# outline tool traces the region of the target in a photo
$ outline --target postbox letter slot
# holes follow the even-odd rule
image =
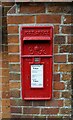
[[[41,40],[41,41],[44,40],[51,40],[51,39],[48,35],[47,37],[43,36],[44,37],[40,36],[38,37],[37,35],[36,37],[34,36],[32,37],[25,37],[24,36],[23,41],[27,41],[32,40],[30,41],[34,40],[38,40],[36,41]]]

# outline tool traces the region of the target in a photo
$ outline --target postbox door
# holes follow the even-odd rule
[[[47,57],[43,58],[42,56],[41,61],[43,61],[39,64],[33,63],[32,60],[33,62],[33,58],[23,58],[23,63],[22,74],[23,72],[22,77],[23,78],[22,81],[23,85],[22,83],[23,92],[22,90],[23,94],[23,99],[28,100],[26,99],[30,100],[31,98],[31,100],[36,99],[36,100],[39,99],[50,99],[52,96],[51,92],[53,91],[51,91],[52,85],[51,87],[52,83],[51,84],[52,80],[51,82],[52,78],[52,74],[49,73],[52,73],[52,65],[51,61],[52,63],[52,58],[45,58]],[[37,71],[37,67],[39,70],[40,71]],[[35,70],[32,70],[33,69]]]

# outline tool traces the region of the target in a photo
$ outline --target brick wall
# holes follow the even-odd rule
[[[12,7],[14,3],[10,3],[12,2],[8,3],[10,2],[4,2],[0,3],[2,4],[2,53],[1,51],[2,55],[2,112],[1,110],[2,114],[2,118],[9,118],[10,116],[10,105],[9,90],[9,73],[8,58],[8,48],[7,33],[7,12],[11,7],[11,5]]]
[[[9,73],[9,79],[6,80],[7,77],[5,76],[5,79],[3,80],[6,87],[2,89],[5,91],[7,90],[7,94],[4,91],[5,102],[5,106],[11,106],[9,107],[5,107],[4,110],[10,112],[11,112],[11,118],[46,118],[60,118],[67,117],[67,118],[71,116],[71,66],[72,58],[71,60],[72,54],[71,56],[72,51],[71,46],[71,41],[72,37],[71,32],[71,5],[68,3],[60,3],[62,4],[56,3],[24,3],[22,4],[18,4],[13,6],[12,9],[10,9],[7,15],[7,20],[8,28],[7,26],[8,34],[8,40],[6,45],[8,45],[8,51],[5,52],[8,53],[8,57],[4,57],[7,58],[8,58],[9,64],[9,70],[6,66],[4,67],[8,69],[4,69],[7,71],[4,71],[5,75],[6,75]],[[20,58],[20,45],[19,32],[20,26],[24,25],[22,24],[27,25],[40,25],[52,25],[54,28],[54,34],[53,38],[54,42],[54,63],[53,61],[54,67],[54,78],[52,82],[53,82],[53,95],[52,100],[48,101],[26,101],[22,100],[21,91],[21,83]],[[10,94],[9,96],[8,94],[9,92]],[[8,100],[8,102],[5,101]],[[44,16],[44,20],[43,18]],[[7,81],[7,85],[6,83]]]

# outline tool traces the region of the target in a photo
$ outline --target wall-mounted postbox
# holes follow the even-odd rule
[[[21,71],[22,87],[22,98],[25,100],[47,100],[52,98],[52,65],[53,67],[52,62],[53,46],[53,27],[49,26],[50,27],[44,26],[31,26],[29,27],[22,27],[21,30]]]

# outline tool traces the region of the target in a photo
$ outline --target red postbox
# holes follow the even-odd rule
[[[47,100],[52,98],[52,77],[53,73],[52,70],[53,64],[52,60],[53,56],[53,28],[52,26],[46,27],[48,26],[32,26],[26,27],[26,26],[21,28],[21,71],[22,87],[22,98],[25,100]]]

